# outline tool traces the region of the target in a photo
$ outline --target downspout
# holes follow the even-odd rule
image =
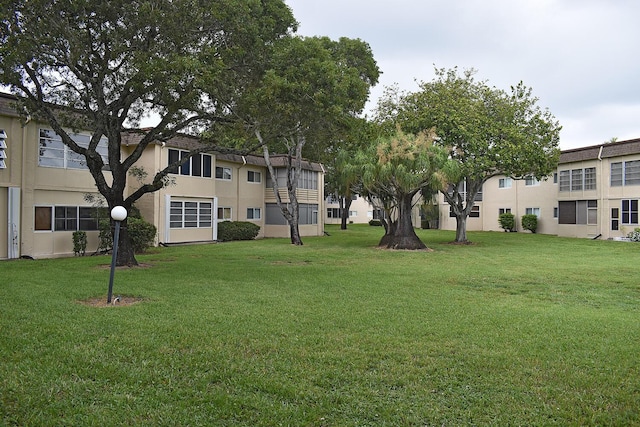
[[[26,217],[31,217],[32,222],[34,222],[35,209],[34,200],[34,187],[27,182],[27,170],[31,169],[27,163],[29,158],[28,151],[28,125],[32,119],[30,115],[28,115],[21,127],[22,133],[21,173],[19,187],[20,196],[19,217],[19,221]],[[23,223],[21,220],[18,230],[17,228],[18,250],[17,258],[25,254],[23,246],[24,242],[22,232]],[[33,255],[35,237],[33,231],[29,236],[27,249]],[[29,206],[31,210],[31,216],[25,212],[26,206]],[[38,149],[40,143],[38,138],[36,142]]]
[[[319,203],[318,220],[318,226],[319,232],[321,231],[323,236],[325,233],[325,220],[326,208],[325,202],[326,200],[324,196],[324,176],[326,172],[323,164],[319,163],[322,173],[322,185],[319,185],[318,194]]]
[[[241,166],[237,167],[236,190],[236,220],[240,222],[240,171],[247,163],[246,158],[243,154],[241,157],[243,162]],[[246,211],[245,214],[246,216]]]
[[[598,234],[602,235],[604,228],[604,220],[605,216],[604,203],[604,191],[603,168],[603,162],[602,158],[603,146],[602,144],[599,149],[598,157],[599,163],[599,175],[602,182],[600,183],[597,182],[597,190],[600,194],[599,208],[601,213],[598,219],[599,219],[598,224],[599,230]],[[606,208],[609,210],[609,207]]]
[[[517,231],[521,231],[519,225],[521,224],[519,211],[519,200],[518,195],[519,185],[521,181],[522,180],[518,180],[512,179],[512,184],[515,188],[515,219],[514,217],[515,223],[515,230]],[[515,181],[515,185],[513,185],[513,181]]]
[[[163,235],[165,242],[169,241],[168,239],[170,235],[169,230],[170,225],[169,221],[170,211],[170,207],[165,206],[165,210],[163,213],[161,209],[162,205],[162,194],[164,193],[166,196],[166,191],[159,193],[156,198],[156,205],[154,208],[154,216],[158,215],[155,221],[158,232],[157,235],[159,245],[161,243],[160,234],[160,230],[163,229]],[[166,144],[163,140],[160,145],[160,153],[158,154],[159,158],[156,163],[162,168],[163,162],[163,156],[165,153],[165,149]],[[164,222],[161,222],[160,215],[165,215]],[[165,196],[165,204],[170,203]],[[168,159],[168,152],[167,155],[167,165],[169,164]]]

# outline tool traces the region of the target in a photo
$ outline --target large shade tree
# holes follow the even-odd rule
[[[243,119],[246,127],[255,137],[262,150],[270,175],[277,203],[289,225],[291,244],[302,245],[299,229],[299,206],[297,198],[297,190],[302,168],[303,158],[318,161],[322,160],[321,153],[329,151],[333,143],[339,140],[354,118],[363,110],[371,87],[377,83],[379,71],[368,44],[358,39],[341,38],[337,41],[324,37],[294,37],[281,40],[275,44],[268,68],[264,76],[251,91],[247,91],[241,102],[235,106],[234,113]],[[284,153],[286,171],[284,182],[280,183],[271,159],[272,152]],[[287,200],[281,198],[280,186],[286,186]]]
[[[475,70],[467,70],[461,74],[455,69],[436,69],[436,76],[433,81],[421,83],[419,91],[392,98],[388,96],[383,116],[397,121],[406,130],[416,132],[425,129],[435,129],[438,144],[449,149],[450,157],[458,163],[457,176],[450,176],[449,186],[441,191],[456,218],[456,242],[467,242],[466,222],[478,194],[487,180],[495,175],[505,175],[517,179],[529,176],[544,179],[556,168],[559,155],[559,134],[561,127],[549,110],[538,107],[538,98],[534,97],[531,89],[521,82],[508,91],[500,90],[474,78]]]
[[[167,175],[179,162],[158,171],[152,171],[150,180],[127,194],[127,176],[150,143],[171,139],[176,133],[229,120],[229,107],[245,89],[261,78],[269,51],[274,43],[289,36],[296,24],[290,10],[282,0],[237,0],[215,1],[180,0],[115,0],[103,1],[81,0],[4,0],[2,4],[2,19],[0,25],[0,83],[8,86],[22,99],[25,112],[47,122],[73,152],[83,156],[99,191],[110,208],[121,205],[128,209],[144,194],[156,191],[165,185]],[[126,126],[137,127],[147,112],[158,116],[157,125],[140,132],[138,145],[125,158],[121,157],[122,130]],[[124,227],[117,259],[119,265],[137,264],[132,247]],[[74,128],[92,132],[89,145],[78,145],[70,135]],[[103,137],[108,139],[108,155],[104,159],[96,148]],[[190,153],[217,148],[214,140],[209,147],[200,147]]]
[[[381,138],[364,150],[360,151],[354,159],[353,165],[361,174],[365,194],[370,200],[384,209],[387,214],[384,219],[385,233],[378,246],[394,249],[427,249],[426,245],[421,241],[415,232],[412,217],[413,208],[419,201],[422,194],[428,194],[435,190],[443,189],[448,181],[447,176],[455,173],[456,164],[449,159],[447,150],[435,144],[436,135],[433,129],[414,135],[404,133],[399,127],[393,135]]]

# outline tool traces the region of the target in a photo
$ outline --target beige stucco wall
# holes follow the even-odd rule
[[[349,209],[350,213],[349,220],[350,223],[359,224],[368,223],[373,217],[373,207],[362,197],[358,196],[355,201],[353,200]],[[339,209],[339,203],[329,203],[325,199],[325,207],[323,211],[324,220],[326,224],[340,224],[341,220],[339,217],[335,218],[329,218],[326,211],[330,208]]]
[[[58,205],[81,206],[91,206],[84,199],[85,192],[81,191],[47,190],[41,190],[39,189],[34,191],[34,199],[37,201],[34,206],[27,207],[23,210],[22,221],[23,227],[22,254],[31,256],[35,258],[57,256],[68,256],[73,255],[73,231],[34,231],[34,215],[36,206],[54,206]],[[98,247],[98,231],[87,231],[87,253],[94,252]]]
[[[456,230],[456,217],[450,217],[450,209],[449,205],[445,200],[443,195],[439,193],[437,198],[439,207],[439,228],[445,230]],[[476,204],[480,206],[481,216],[478,218],[467,217],[466,226],[467,231],[478,231],[483,229],[483,222],[484,220],[482,212],[484,202],[476,202]]]
[[[611,163],[640,160],[640,153],[635,155],[621,156],[613,158],[604,158],[578,162],[566,163],[559,166],[558,170],[582,169],[592,167],[596,167],[596,190],[582,191],[568,191],[558,192],[558,201],[573,200],[597,200],[598,204],[597,211],[597,225],[586,225],[560,224],[558,228],[558,235],[569,237],[593,237],[601,235],[601,239],[624,237],[635,228],[640,225],[623,225],[621,219],[619,230],[611,230],[611,208],[621,210],[621,199],[640,199],[640,185],[616,186],[610,186],[611,172]]]
[[[504,177],[494,177],[489,179],[483,187],[483,205],[481,211],[481,217],[485,231],[502,231],[499,224],[499,210],[509,208],[515,216],[517,231],[523,231],[521,223],[522,216],[526,214],[526,208],[539,208],[538,224],[537,233],[546,234],[557,234],[557,220],[554,216],[554,209],[558,205],[554,194],[557,194],[557,188],[552,175],[546,179],[542,179],[535,185],[526,185],[525,180],[512,180],[512,188],[499,188],[499,179]]]
[[[42,167],[38,166],[39,128],[51,129],[47,125],[31,121],[23,127],[18,118],[9,119],[3,116],[0,126],[8,127],[10,131],[6,129],[8,136],[8,168],[2,171],[0,179],[4,180],[8,173],[8,185],[20,188],[21,199],[19,245],[20,255],[35,257],[67,256],[73,254],[72,232],[50,231],[34,231],[34,218],[35,206],[59,206],[63,205],[82,206],[91,206],[84,199],[85,194],[97,192],[93,179],[87,171]],[[97,250],[97,232],[88,232],[87,252]],[[6,203],[7,197],[3,194],[0,199],[3,203],[6,219]],[[3,243],[1,255],[6,256],[7,244]],[[3,228],[4,242],[6,242],[7,230]],[[106,172],[107,179],[110,180],[110,173]]]
[[[594,160],[578,162],[559,165],[558,170],[558,174],[564,170],[580,169],[596,167],[596,190],[580,190],[560,191],[557,189],[556,197],[558,201],[591,200],[598,200],[597,215],[597,224],[558,224],[557,235],[565,237],[591,238],[603,233],[607,234],[604,238],[609,238],[608,227],[603,216],[607,209],[603,205],[608,204],[608,201],[602,199],[603,195],[609,191],[609,166],[600,161]],[[602,180],[606,177],[606,181]]]
[[[224,161],[216,159],[215,166],[220,167],[230,168],[232,172],[231,180],[215,179],[216,183],[216,191],[218,199],[218,207],[223,208],[231,208],[231,220],[236,221],[248,221],[260,226],[260,231],[257,238],[261,238],[265,236],[265,202],[264,198],[266,181],[268,172],[266,168],[254,165]],[[261,219],[247,219],[247,208],[259,208],[261,212]],[[248,171],[259,172],[261,177],[261,182],[257,183],[248,181]]]
[[[91,206],[83,197],[88,193],[97,194],[94,179],[87,170],[78,170],[38,166],[40,128],[51,129],[48,125],[31,121],[24,127],[18,117],[0,116],[0,128],[7,132],[7,168],[0,171],[0,259],[8,258],[8,188],[15,187],[20,192],[20,210],[19,250],[21,256],[44,257],[68,256],[73,254],[72,231],[35,231],[35,206]],[[211,240],[215,238],[214,227],[191,229],[170,229],[168,222],[169,200],[212,202],[214,218],[217,206],[232,208],[233,220],[251,221],[262,227],[259,236],[286,237],[288,233],[288,226],[273,226],[269,235],[264,224],[267,169],[262,166],[229,161],[219,162],[220,166],[231,167],[233,176],[230,182],[215,179],[216,156],[213,155],[212,178],[170,175],[172,183],[159,191],[144,196],[135,203],[144,219],[154,224],[158,230],[156,242],[178,242]],[[151,182],[156,172],[168,165],[169,144],[150,144],[135,166],[145,172],[147,176],[139,178],[129,175],[126,196],[132,193],[142,184]],[[302,236],[322,235],[323,231],[321,191],[300,190],[300,203],[318,203],[318,224],[300,226]],[[98,231],[87,231],[88,243],[87,252],[96,251],[98,243]],[[261,173],[261,183],[248,182],[247,174],[249,170]],[[261,219],[247,219],[247,208],[260,208]],[[129,155],[136,146],[122,146],[123,156]],[[319,173],[318,188],[324,188],[323,175]],[[111,182],[111,173],[105,172],[106,181]]]
[[[299,203],[318,205],[317,217],[318,221],[317,224],[302,224],[298,226],[301,237],[320,236],[324,235],[324,220],[326,213],[326,209],[322,194],[322,190],[324,187],[324,174],[318,172],[318,189],[297,189],[296,196]],[[266,237],[280,237],[285,238],[290,237],[289,225],[276,225],[264,224],[264,232]],[[264,203],[276,203],[276,198],[272,188],[268,188],[264,187]],[[286,188],[279,188],[279,193],[284,204],[289,201]]]
[[[467,218],[467,231],[502,231],[499,224],[499,215],[500,209],[510,209],[515,216],[517,230],[522,232],[521,219],[527,208],[540,208],[537,233],[545,234],[556,234],[558,229],[557,219],[553,217],[556,204],[557,185],[553,181],[553,176],[534,185],[527,186],[525,180],[512,180],[511,188],[499,188],[499,180],[504,176],[497,176],[489,179],[483,184],[483,200],[476,203],[480,210],[480,216]],[[441,193],[438,198],[440,206],[440,229],[456,230],[456,217],[449,217],[449,205],[444,201],[444,197]]]
[[[158,231],[158,242],[169,243],[197,241],[212,241],[214,236],[213,227],[193,228],[170,228],[168,214],[170,200],[181,201],[210,202],[213,210],[216,187],[216,181],[214,177],[199,177],[170,174],[170,184],[159,191],[145,196],[140,201],[145,208],[144,218],[149,221],[146,215],[147,211]],[[155,145],[145,151],[145,161],[156,170],[160,170],[168,165],[169,147],[159,145]],[[153,164],[148,160],[153,158]]]

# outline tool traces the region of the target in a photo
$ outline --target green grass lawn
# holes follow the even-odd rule
[[[0,261],[0,412],[2,425],[37,426],[142,425],[201,426],[275,426],[640,425],[640,246],[635,243],[570,239],[524,233],[468,233],[475,245],[450,245],[454,232],[418,229],[419,236],[434,252],[388,251],[375,248],[382,231],[379,227],[353,226],[344,231],[328,226],[329,236],[304,239],[304,247],[294,247],[285,239],[162,248],[137,257],[144,267],[116,271],[113,295],[139,296],[145,300],[132,306],[99,307],[83,305],[79,301],[107,295],[110,256],[44,260]]]

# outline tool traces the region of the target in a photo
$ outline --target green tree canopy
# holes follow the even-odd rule
[[[361,173],[364,190],[371,201],[386,211],[385,234],[378,245],[394,249],[425,249],[426,245],[421,241],[415,233],[411,216],[414,205],[419,202],[420,195],[430,189],[443,190],[448,180],[446,175],[454,173],[456,164],[448,159],[448,151],[433,143],[436,137],[433,129],[416,135],[406,134],[398,127],[394,135],[381,138],[366,149],[359,152],[355,159],[355,166]]]
[[[326,37],[292,37],[279,40],[274,46],[268,69],[252,90],[246,92],[234,110],[234,114],[243,118],[245,128],[254,134],[263,149],[263,154],[270,172],[277,200],[283,214],[289,224],[292,244],[302,244],[298,228],[298,206],[296,192],[303,156],[318,161],[323,159],[321,153],[329,151],[334,143],[339,140],[354,118],[364,108],[371,86],[377,83],[379,71],[368,44],[360,40],[344,38],[334,41]],[[270,152],[287,153],[287,187],[289,203],[285,204],[281,199],[270,158]]]
[[[138,189],[125,196],[127,174],[150,143],[169,139],[178,133],[229,120],[229,108],[245,90],[262,77],[273,44],[288,36],[297,27],[290,10],[282,0],[231,0],[208,2],[193,0],[112,0],[99,2],[86,0],[4,0],[2,4],[2,20],[0,24],[0,83],[7,85],[23,100],[25,111],[47,122],[70,149],[83,156],[100,192],[111,208],[119,204],[128,209],[143,195],[161,189],[173,164],[154,174],[150,182],[142,183]],[[123,126],[138,126],[145,115],[151,113],[159,115],[158,125],[140,132],[139,145],[125,158],[120,158]],[[125,229],[122,236],[118,264],[136,264]],[[69,135],[68,128],[92,131],[92,138],[88,148],[77,145]],[[102,136],[108,138],[108,160],[106,165],[96,148]],[[213,140],[209,146],[191,152],[221,148]]]
[[[517,178],[532,176],[541,179],[549,175],[556,167],[559,156],[558,148],[560,125],[549,111],[538,106],[538,99],[532,95],[532,89],[520,83],[507,92],[490,86],[485,82],[475,80],[473,70],[465,71],[461,76],[456,68],[448,70],[436,68],[436,78],[430,82],[422,82],[419,91],[398,96],[393,92],[382,101],[378,116],[381,121],[395,121],[408,131],[415,132],[425,129],[435,129],[438,145],[449,148],[450,157],[458,163],[458,176],[451,176],[448,188],[442,191],[457,219],[456,242],[466,242],[466,220],[473,206],[474,201],[484,182],[492,176],[505,175]]]

